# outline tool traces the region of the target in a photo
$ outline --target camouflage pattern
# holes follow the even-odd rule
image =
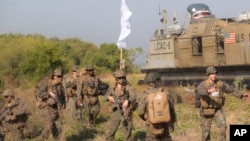
[[[208,105],[208,108],[200,107],[200,115],[201,119],[200,120],[200,124],[202,131],[202,141],[207,141],[211,140],[210,136],[210,132],[211,124],[212,120],[215,119],[218,127],[219,128],[218,133],[218,137],[219,141],[226,141],[226,120],[222,110],[223,105],[224,101],[223,102],[220,106]],[[210,88],[215,87],[218,89],[221,98],[224,98],[224,93],[227,93],[237,97],[240,98],[242,97],[242,93],[234,88],[235,87],[231,86],[225,82],[216,80],[213,82],[207,81],[209,80],[204,80],[198,85],[196,90],[199,95],[202,97],[200,98],[210,97],[208,96],[212,94],[207,93]],[[210,115],[206,115],[204,111],[208,109],[214,109],[214,113]],[[219,82],[221,83],[219,87],[217,86]]]
[[[51,132],[54,138],[54,139],[58,139],[60,136],[62,128],[62,123],[59,121],[61,114],[59,114],[60,112],[65,106],[66,101],[65,100],[65,94],[63,86],[61,82],[56,82],[56,80],[54,79],[50,79],[49,81],[42,86],[41,87],[39,93],[39,98],[43,98],[42,99],[45,103],[45,107],[44,107],[41,109],[43,114],[43,117],[42,115],[44,121],[43,125],[43,130],[38,140],[44,140],[48,139]],[[50,94],[52,91],[56,96],[56,98],[53,98]]]
[[[106,125],[107,129],[105,133],[106,139],[108,141],[113,141],[114,139],[115,134],[117,131],[120,124],[122,125],[123,129],[124,140],[129,141],[127,140],[132,140],[131,132],[133,127],[132,118],[133,111],[135,110],[136,100],[136,90],[127,82],[121,87],[116,86],[118,85],[117,82],[113,88],[109,88],[108,92],[106,93],[106,97],[111,96],[118,99],[120,108],[121,111],[118,110],[115,103],[109,102],[109,108],[111,112],[110,118],[109,119]],[[128,100],[129,105],[128,106],[125,110],[122,109],[122,105],[125,100]],[[124,114],[124,121],[122,121],[121,114],[122,116],[121,110]]]
[[[87,65],[85,68],[85,70],[94,70],[94,67],[91,65]]]
[[[95,75],[83,75],[79,80],[79,82],[77,88],[77,98],[83,101],[84,113],[84,121],[90,126],[95,123],[95,120],[98,115],[100,111],[100,104],[98,96],[102,94],[99,88],[99,85],[104,83]],[[91,90],[92,92],[91,94],[88,90]]]
[[[151,83],[155,81],[155,80],[159,80],[160,82],[161,78],[161,77],[159,73],[155,72],[156,73],[150,72],[152,73],[147,74],[144,81],[146,82],[144,83]]]
[[[66,99],[67,103],[66,110],[68,115],[70,112],[70,116],[71,120],[74,119],[80,120],[82,115],[81,114],[81,108],[77,106],[76,107],[77,95],[77,89],[78,81],[79,79],[78,74],[71,74],[73,75],[68,76],[65,78],[63,83],[65,88],[66,94]],[[73,73],[77,73],[77,68],[73,67],[72,72]],[[74,76],[75,75],[77,76]]]
[[[7,113],[1,121],[2,129],[3,133],[0,134],[3,134],[4,140],[8,141],[9,140],[14,140],[18,141],[23,139],[24,137],[23,131],[26,125],[26,121],[28,120],[28,116],[29,114],[26,107],[25,102],[24,104],[21,100],[17,99],[13,96],[12,97],[11,101],[5,102],[3,109],[0,112],[2,115],[5,109],[6,110],[8,107],[8,111]],[[14,96],[14,93],[13,94]]]
[[[115,72],[115,76],[116,78],[121,77],[126,77],[126,75],[125,71],[121,70],[119,70]]]
[[[146,140],[149,141],[158,141],[162,140],[171,141],[171,137],[170,134],[169,129],[173,127],[174,123],[176,123],[177,119],[176,113],[174,107],[173,101],[170,98],[169,100],[170,116],[171,118],[169,123],[163,123],[162,125],[164,129],[163,133],[158,135],[153,134],[151,129],[150,128],[150,124],[148,120],[147,119],[147,104],[148,106],[147,96],[148,94],[153,93],[159,91],[159,88],[153,85],[149,87],[144,91],[143,92],[139,98],[138,104],[138,108],[137,110],[140,117],[142,119],[145,121],[146,121]],[[169,94],[163,89],[161,90],[167,94]]]
[[[217,131],[218,136],[217,140],[220,141],[226,141],[226,120],[225,115],[224,115],[222,110],[220,109],[219,109],[217,110],[216,111],[214,116],[207,117],[203,116],[202,110],[201,112],[200,110],[200,117],[201,117],[200,121],[200,125],[202,132],[202,141],[209,141],[211,140],[210,133],[211,126],[213,118],[216,122],[216,124],[218,128],[216,131]]]
[[[206,71],[206,75],[217,73],[217,69],[216,71],[215,67],[211,66],[207,68]]]

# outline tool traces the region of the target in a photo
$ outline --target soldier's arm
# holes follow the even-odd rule
[[[67,88],[71,87],[71,82],[69,78],[66,78],[64,82],[64,87]]]
[[[137,96],[137,94],[135,88],[134,88],[130,86],[129,91],[129,96],[128,101],[129,103],[133,103],[136,102]]]
[[[198,85],[196,90],[198,91],[196,92],[202,96],[208,96],[209,95],[208,91],[208,87],[207,89],[204,84],[206,82],[204,81],[202,82]]]
[[[241,98],[243,97],[243,92],[236,89],[231,85],[227,84],[229,83],[223,82],[223,91],[236,97]]]
[[[38,97],[43,99],[44,97],[45,99],[50,97],[50,95],[48,91],[48,84],[46,84],[48,83],[44,84],[40,87],[38,96],[40,96]]]
[[[169,104],[170,112],[171,122],[173,123],[177,122],[177,117],[176,112],[174,106],[174,105],[171,99],[169,99]]]
[[[110,87],[109,86],[108,90],[105,95],[106,100],[108,100],[108,97],[113,95],[112,89],[114,88]]]
[[[13,115],[17,116],[27,114],[28,113],[27,108],[25,104],[26,103],[21,102],[20,101],[17,107],[18,108],[13,109]]]
[[[77,93],[76,91],[77,95],[78,100],[79,99],[83,99],[82,94],[82,90],[84,86],[83,80],[81,79],[79,79],[77,86]]]
[[[147,111],[146,107],[147,103],[147,95],[144,91],[139,98],[138,101],[138,106],[137,111],[139,116],[142,120],[146,120],[145,113],[146,115],[146,109]]]

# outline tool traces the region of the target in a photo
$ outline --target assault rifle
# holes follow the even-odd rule
[[[52,91],[55,95],[56,93],[56,98],[55,99],[57,106],[59,110],[62,108],[63,104],[61,103],[64,103],[62,96],[63,95],[58,95],[57,91],[56,90],[55,86],[53,86]]]
[[[121,103],[120,100],[115,94],[113,90],[112,91],[112,95],[114,98],[115,102],[115,106],[120,114],[121,118],[121,119],[123,126],[128,126],[127,119],[124,115],[124,111],[123,110],[122,111],[120,107]]]

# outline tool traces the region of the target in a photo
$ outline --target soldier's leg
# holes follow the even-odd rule
[[[95,124],[95,121],[100,111],[100,103],[99,102],[95,104],[96,105],[91,106],[91,110],[90,119],[91,124]]]
[[[42,109],[44,110],[43,113],[44,111],[43,115],[44,121],[43,126],[44,124],[43,129],[43,130],[40,137],[39,138],[40,140],[44,140],[48,139],[50,134],[52,131],[52,127],[57,117],[57,116],[53,110],[54,109],[47,108]]]
[[[124,125],[122,125],[123,127],[124,137],[126,141],[132,141],[132,137],[131,134],[133,126],[132,119],[131,118],[126,121],[127,123],[126,124],[120,123]]]
[[[83,114],[83,118],[84,122],[86,125],[91,124],[89,123],[90,121],[90,115],[91,107],[87,100],[84,100],[83,104],[84,104]]]
[[[201,117],[200,121],[200,125],[202,132],[202,141],[210,141],[210,130],[213,117],[209,117],[199,116]]]
[[[170,134],[169,127],[167,123],[165,124],[164,125],[165,128],[163,134],[161,135],[161,139],[165,141],[171,141],[172,140]]]
[[[62,112],[59,112],[56,117],[56,118],[52,127],[54,129],[55,133],[56,134],[53,134],[54,139],[61,139],[61,137],[63,130],[63,119]]]
[[[76,104],[75,106],[76,98],[74,97],[69,97],[69,100],[67,104],[67,110],[68,110],[70,114],[68,115],[72,116],[69,118],[74,119],[76,119]]]
[[[83,120],[82,119],[82,108],[80,107],[76,107],[76,119],[79,121]]]
[[[107,123],[106,122],[106,126],[105,126],[107,130],[105,132],[106,141],[114,141],[115,134],[119,126],[121,120],[120,113],[117,111],[113,111],[115,112],[111,113],[110,117]]]
[[[150,128],[150,126],[147,122],[146,125],[146,141],[156,141],[160,140],[159,137],[158,137],[154,134],[152,132]]]
[[[214,118],[215,118],[217,125],[218,129],[219,127],[218,136],[218,140],[221,141],[226,141],[226,120],[225,115],[224,115],[222,110],[218,110],[216,113]]]

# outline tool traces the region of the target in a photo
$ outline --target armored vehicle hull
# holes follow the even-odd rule
[[[153,37],[150,42],[147,58],[146,66],[140,69],[142,73],[157,72],[161,74],[162,78],[165,82],[170,82],[174,81],[183,82],[191,81],[198,82],[206,78],[205,73],[207,66],[215,66],[218,71],[217,78],[227,81],[234,81],[236,77],[243,79],[245,83],[250,84],[250,19],[238,20],[231,18],[219,19],[212,15],[208,7],[204,4],[193,4],[188,7],[188,11],[189,11],[198,5],[199,9],[205,10],[196,11],[192,10],[190,23],[184,31],[178,34],[174,32],[168,34],[167,29],[157,29]],[[205,8],[201,7],[205,6]]]

